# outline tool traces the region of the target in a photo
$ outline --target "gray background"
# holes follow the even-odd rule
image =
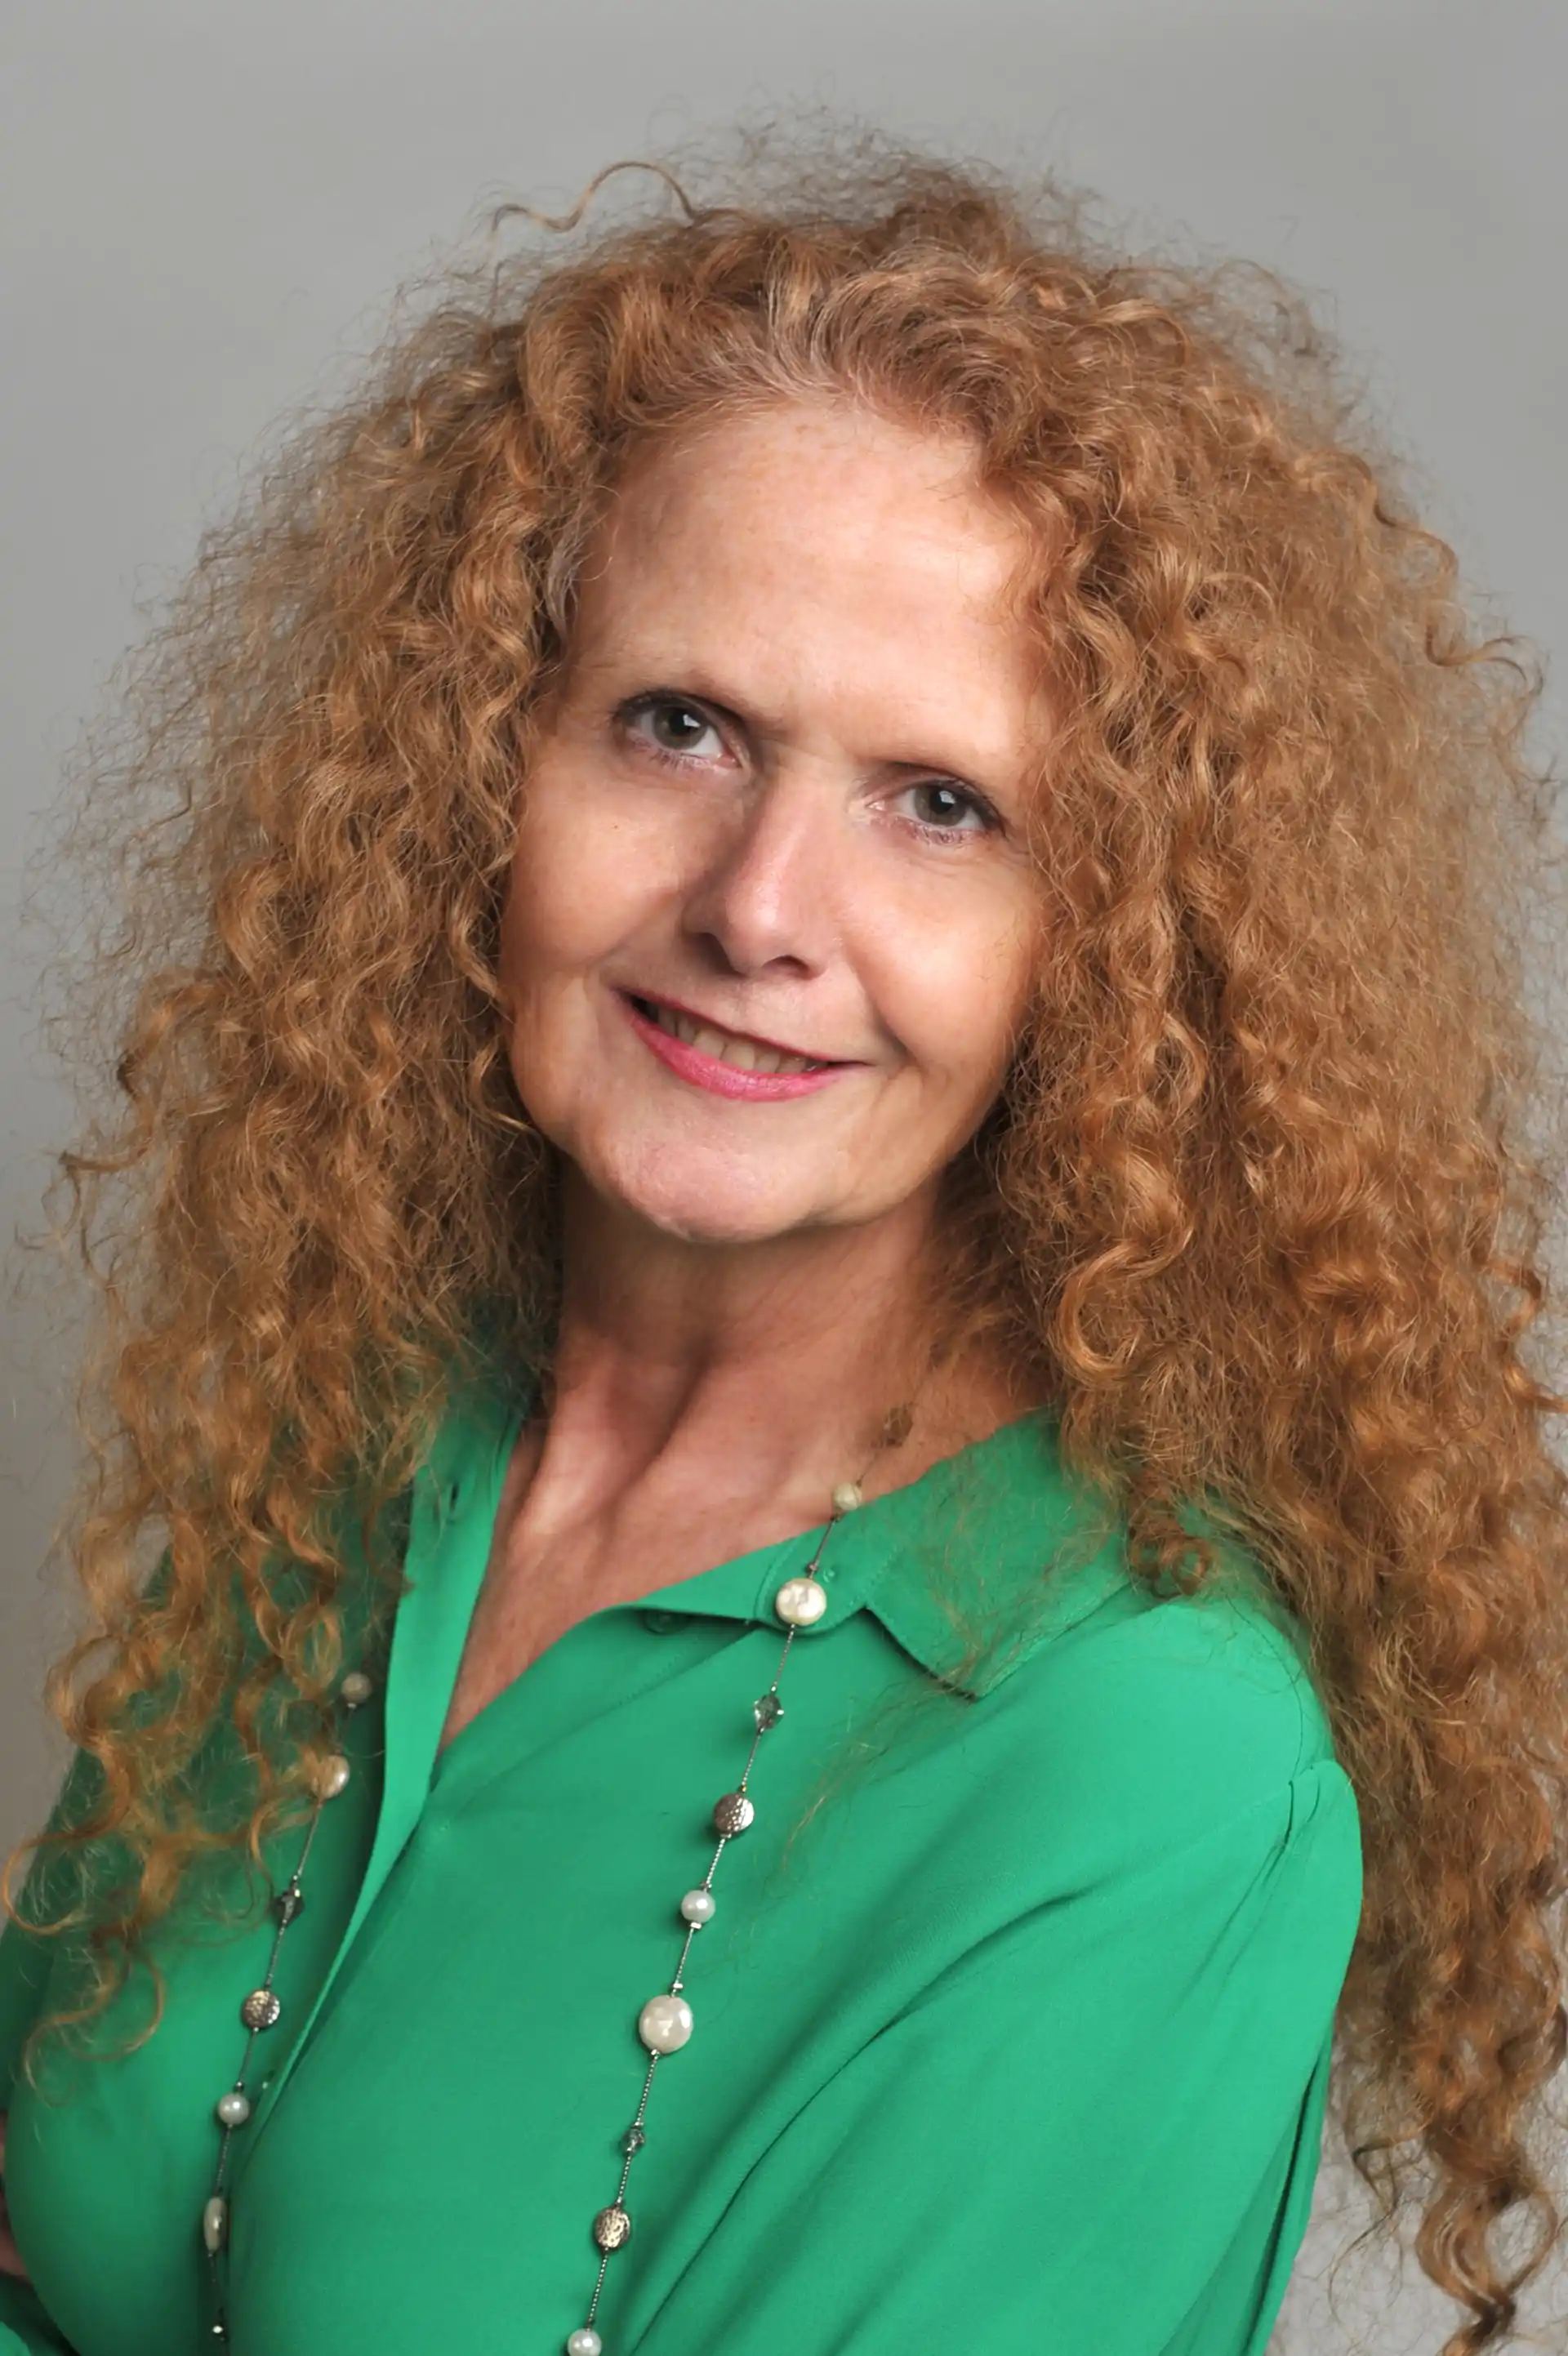
[[[0,454],[5,526],[0,792],[0,1248],[37,1221],[49,1150],[67,1133],[70,1105],[38,1048],[36,948],[14,922],[23,874],[76,730],[136,625],[133,603],[169,585],[278,413],[337,383],[375,336],[392,286],[461,233],[479,205],[510,194],[561,209],[603,163],[776,107],[820,103],[963,152],[1047,164],[1100,191],[1133,238],[1172,236],[1269,261],[1319,294],[1430,488],[1427,505],[1495,612],[1551,655],[1568,643],[1562,430],[1568,416],[1563,255],[1568,12],[1558,0],[1000,0],[577,1],[568,8],[472,0],[6,0],[0,33]],[[69,1386],[74,1340],[63,1303],[16,1295],[15,1248],[0,1331],[0,1849],[38,1814],[56,1768],[34,1691],[68,1609],[49,1537],[73,1468]],[[1362,2216],[1332,2148],[1277,2343],[1297,2356],[1362,2346],[1434,2356],[1450,2318],[1409,2260],[1402,2290],[1387,2266],[1348,2265],[1331,2308],[1322,2273]],[[1568,2308],[1563,2275],[1530,2307],[1541,2346],[1568,2346],[1547,2309]],[[1563,742],[1561,683],[1545,712],[1546,740]]]

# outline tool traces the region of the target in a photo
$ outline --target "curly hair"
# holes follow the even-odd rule
[[[1528,1012],[1528,889],[1546,852],[1550,801],[1527,750],[1532,673],[1466,616],[1452,552],[1420,521],[1311,307],[1263,270],[1130,255],[1092,230],[1079,199],[875,143],[618,212],[588,238],[446,266],[349,401],[294,426],[200,560],[89,748],[63,850],[116,894],[72,1023],[118,1090],[59,1160],[57,1238],[73,1237],[101,1307],[80,1410],[89,1447],[71,1541],[92,1622],[50,1683],[59,1719],[95,1767],[92,1800],[46,1838],[64,1862],[108,1844],[124,1866],[112,1890],[28,1904],[44,1928],[87,1922],[101,2008],[207,1846],[252,1846],[301,1801],[349,1602],[342,1500],[391,1595],[375,1534],[425,1446],[479,1321],[520,1365],[546,1368],[558,1276],[552,1160],[514,1091],[498,1007],[498,927],[533,726],[571,639],[575,582],[595,523],[633,454],[746,406],[845,400],[962,434],[1038,554],[1023,607],[1061,707],[1031,823],[1048,950],[1005,1094],[951,1174],[956,1310],[1057,1403],[1067,1460],[1119,1500],[1134,1575],[1199,1590],[1217,1566],[1179,1510],[1209,1498],[1299,1620],[1362,1815],[1366,1905],[1335,2029],[1344,2134],[1388,2225],[1419,2187],[1421,2265],[1467,2313],[1444,2356],[1496,2346],[1561,2229],[1538,2139],[1565,2040],[1558,1903],[1568,1885],[1568,1550],[1542,1316],[1556,1155],[1540,1123],[1548,1043]],[[252,1775],[246,1820],[212,1826],[190,1800],[192,1762],[219,1723],[236,1730]]]

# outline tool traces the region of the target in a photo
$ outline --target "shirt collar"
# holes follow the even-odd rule
[[[976,1698],[993,1690],[1041,1644],[1076,1624],[1128,1581],[1122,1524],[1102,1496],[1069,1474],[1060,1459],[1055,1419],[1036,1409],[934,1464],[912,1482],[874,1497],[829,1529],[826,1523],[650,1591],[636,1601],[641,1609],[779,1625],[772,1601],[783,1580],[803,1570],[827,1530],[819,1572],[830,1600],[822,1619],[798,1635],[818,1642],[858,1611],[867,1611],[931,1677]],[[485,1359],[455,1379],[450,1405],[421,1472],[438,1518],[476,1508],[492,1513],[527,1400],[491,1360]]]

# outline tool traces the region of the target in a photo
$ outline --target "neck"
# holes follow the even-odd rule
[[[535,1505],[571,1519],[606,1510],[643,1483],[680,1490],[690,1481],[739,1506],[762,1494],[798,1504],[807,1522],[835,1483],[871,1470],[870,1486],[896,1486],[1025,1406],[954,1370],[940,1382],[919,1383],[920,1280],[931,1242],[935,1189],[869,1225],[793,1235],[760,1245],[708,1246],[658,1233],[594,1195],[568,1167],[562,1194],[564,1282],[553,1372],[553,1402],[534,1478]],[[884,1417],[915,1392],[916,1420],[907,1441],[876,1454]]]

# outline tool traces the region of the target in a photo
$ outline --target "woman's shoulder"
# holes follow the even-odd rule
[[[1329,1713],[1314,1680],[1307,1640],[1253,1558],[1224,1540],[1207,1582],[1191,1592],[1155,1588],[1130,1569],[1124,1527],[1067,1526],[1060,1515],[1018,1514],[969,1526],[964,1548],[945,1558],[993,1609],[1003,1638],[970,1684],[941,1667],[957,1705],[926,1718],[936,1737],[915,1771],[928,1779],[918,1808],[898,1794],[903,1820],[964,1825],[963,1837],[923,1858],[955,1920],[1035,1924],[1070,1914],[1109,1963],[1109,1942],[1156,1940],[1173,1906],[1231,1942],[1270,1908],[1289,1931],[1286,1944],[1341,1968],[1362,1901],[1360,1824],[1354,1788],[1336,1753]],[[876,1607],[900,1620],[905,1649],[936,1662],[935,1612],[903,1613],[906,1590],[893,1590]]]
[[[1212,1501],[1180,1503],[1178,1518],[1206,1558],[1199,1584],[1185,1593],[1170,1580],[1152,1584],[1131,1568],[1127,1515],[1116,1498],[1068,1469],[1053,1418],[1038,1412],[1004,1427],[926,1483],[921,1539],[873,1596],[873,1605],[915,1657],[976,1696],[984,1712],[1004,1719],[1042,1718],[1081,1744],[1112,1742],[1147,1765],[1161,1757],[1198,1769],[1208,1757],[1218,1775],[1240,1756],[1255,1772],[1284,1779],[1334,1755],[1328,1714],[1312,1666],[1308,1635],[1256,1554],[1236,1537]]]
[[[1094,1552],[1049,1564],[1041,1575],[1039,1605],[1003,1653],[1003,1668],[978,1699],[977,1709],[994,1721],[994,1740],[1015,1752],[1024,1783],[1044,1781],[1107,1817],[1173,1837],[1192,1837],[1256,1806],[1304,1809],[1328,1796],[1339,1807],[1355,1801],[1337,1752],[1329,1708],[1312,1665],[1308,1636],[1256,1558],[1229,1539],[1215,1547],[1212,1574],[1193,1592],[1155,1590],[1129,1569],[1123,1532],[1112,1530]]]

